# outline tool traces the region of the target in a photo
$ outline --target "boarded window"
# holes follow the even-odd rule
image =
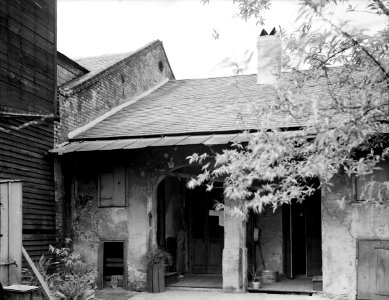
[[[99,201],[101,207],[124,206],[126,205],[125,196],[125,188],[126,184],[125,177],[125,167],[119,166],[101,173],[99,177]]]
[[[385,299],[389,299],[389,241],[360,240],[358,243],[358,266],[357,299],[367,299],[372,300]]]

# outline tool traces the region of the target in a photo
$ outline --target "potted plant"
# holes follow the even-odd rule
[[[251,266],[251,268],[249,270],[251,277],[251,284],[253,289],[259,289],[261,285],[260,276],[261,272],[254,267],[256,266]]]
[[[157,293],[165,291],[165,285],[164,270],[166,266],[171,266],[173,261],[171,255],[167,252],[161,249],[155,247],[149,250],[143,259],[147,269],[147,280],[148,292],[153,293]]]

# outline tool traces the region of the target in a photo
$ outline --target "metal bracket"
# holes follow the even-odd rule
[[[17,268],[17,264],[16,261],[12,261],[14,262],[2,263],[0,263],[0,266],[4,266],[15,265]]]

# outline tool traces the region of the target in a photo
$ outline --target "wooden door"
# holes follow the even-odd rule
[[[0,180],[0,281],[4,286],[18,283],[21,281],[22,247],[22,183],[14,180]]]
[[[322,275],[322,253],[321,244],[322,240],[321,233],[321,195],[320,190],[317,190],[313,196],[309,200],[305,202],[306,210],[306,235],[307,269],[307,276],[311,277],[314,276],[318,276]]]
[[[389,241],[377,240],[360,240],[358,243],[358,258],[357,281],[357,299],[382,300],[388,300],[389,298]]]
[[[283,224],[284,258],[284,272],[286,277],[290,279],[293,278],[292,254],[292,246],[293,242],[292,238],[291,211],[291,205],[284,204],[282,207],[283,220]]]
[[[320,190],[316,194],[301,203],[297,203],[293,200],[291,205],[283,205],[283,228],[284,250],[284,271],[287,278],[293,278],[297,275],[316,276],[322,274],[321,228],[321,215]]]
[[[214,201],[219,191],[207,192],[202,188],[197,188],[194,190],[189,192],[190,204],[190,223],[191,227],[190,232],[190,264],[192,273],[205,274],[221,274],[222,270],[222,256],[224,237],[224,228],[219,225],[219,216],[209,215],[209,211],[213,209]]]
[[[191,195],[196,197],[191,199],[191,207],[190,211],[191,215],[191,239],[190,243],[191,251],[191,265],[192,273],[207,273],[207,237],[206,235],[207,231],[206,220],[207,222],[206,213],[205,198],[201,197],[202,195],[195,192]]]

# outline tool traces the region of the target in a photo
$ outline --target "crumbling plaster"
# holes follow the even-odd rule
[[[357,292],[357,242],[359,239],[378,240],[389,240],[389,210],[388,206],[357,203],[353,201],[354,197],[352,191],[351,179],[345,175],[339,174],[333,180],[333,186],[330,191],[323,191],[322,196],[322,241],[323,263],[323,290],[325,294],[336,298],[355,299]]]
[[[127,241],[127,287],[132,290],[141,291],[146,289],[146,274],[142,258],[148,249],[156,244],[157,226],[157,186],[165,176],[162,172],[171,172],[178,168],[187,164],[186,157],[194,152],[202,153],[209,149],[205,147],[189,146],[180,148],[166,147],[156,149],[92,153],[72,154],[64,163],[72,164],[72,192],[70,197],[72,210],[71,217],[72,231],[73,247],[75,251],[80,252],[87,263],[97,268],[99,246],[101,241]],[[128,206],[124,207],[98,207],[98,177],[100,172],[108,166],[112,167],[117,165],[126,166],[126,199]]]

